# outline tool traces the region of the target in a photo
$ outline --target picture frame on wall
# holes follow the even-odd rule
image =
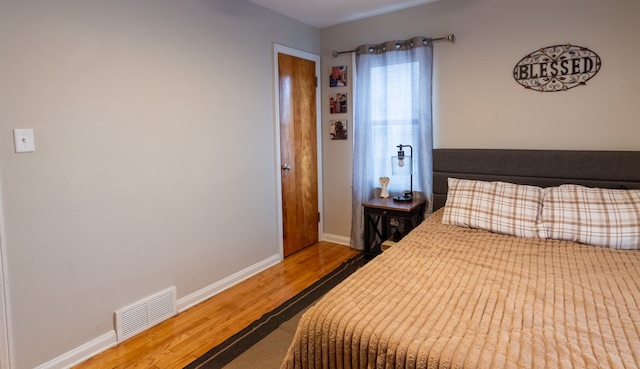
[[[329,79],[330,77],[330,87],[347,87],[347,66],[334,66],[330,68]]]
[[[329,95],[329,99],[330,113],[335,114],[347,113],[347,93],[337,93]]]
[[[330,134],[331,140],[347,140],[347,119],[343,120],[330,120]]]

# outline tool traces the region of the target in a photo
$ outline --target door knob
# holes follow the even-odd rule
[[[288,164],[282,164],[281,168],[283,169],[281,170],[288,171],[291,169],[291,166]]]

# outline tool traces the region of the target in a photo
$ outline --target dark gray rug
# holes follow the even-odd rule
[[[302,312],[314,302],[360,267],[366,262],[363,254],[358,254],[318,281],[272,311],[264,315],[241,331],[228,339],[188,365],[183,369],[220,369],[235,360],[233,368],[251,368],[243,365],[243,358],[249,364],[258,366],[254,368],[270,368],[263,360],[267,354],[273,355],[281,361],[285,356],[299,318]],[[241,357],[239,356],[250,349],[255,353]],[[282,325],[282,329],[275,331]],[[226,369],[231,369],[231,365]]]

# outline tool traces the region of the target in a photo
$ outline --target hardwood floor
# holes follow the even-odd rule
[[[270,268],[146,331],[139,334],[73,368],[75,369],[104,368],[119,368],[172,369],[182,368],[209,350],[281,304],[336,268],[342,263],[359,253],[349,247],[326,242],[320,242],[291,255],[282,262]]]

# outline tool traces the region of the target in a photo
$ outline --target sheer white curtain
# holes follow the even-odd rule
[[[351,242],[351,246],[358,249],[364,249],[364,220],[362,203],[375,196],[375,188],[380,187],[379,178],[385,176],[390,178],[389,191],[391,196],[397,195],[410,188],[410,177],[406,175],[392,175],[392,164],[391,157],[397,155],[399,145],[411,145],[413,149],[413,190],[416,196],[432,197],[432,165],[431,154],[433,145],[432,130],[432,71],[433,51],[432,44],[420,37],[411,40],[401,41],[393,41],[378,45],[364,45],[359,47],[356,59],[355,100],[354,151]],[[410,155],[407,147],[404,155]]]

